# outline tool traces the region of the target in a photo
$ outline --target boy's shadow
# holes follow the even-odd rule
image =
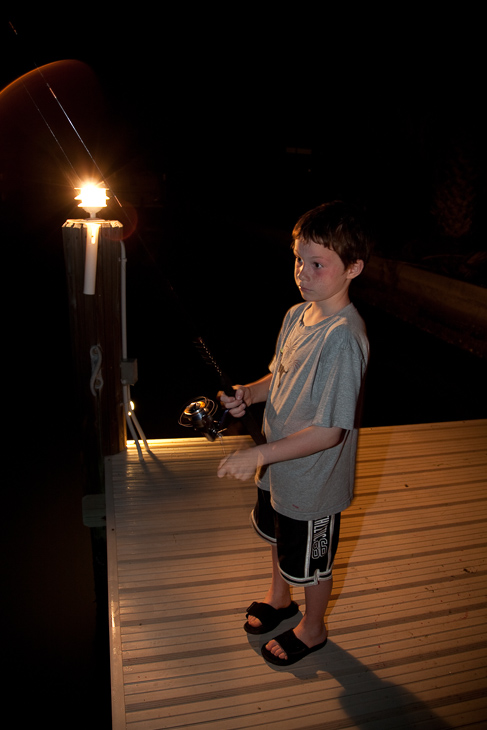
[[[333,641],[328,640],[325,649],[309,656],[294,665],[282,668],[268,664],[271,669],[277,672],[291,674],[297,679],[306,682],[317,682],[332,678],[342,685],[343,691],[339,698],[342,707],[357,728],[371,729],[376,721],[382,728],[389,718],[393,728],[409,728],[416,727],[418,723],[427,721],[429,727],[433,727],[437,730],[449,730],[453,726],[434,713],[433,709],[404,687],[378,677],[375,672]],[[270,634],[265,637],[248,637],[253,650],[260,654],[260,648],[272,638]]]

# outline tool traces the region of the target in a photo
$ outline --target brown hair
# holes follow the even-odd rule
[[[335,251],[340,257],[346,269],[358,260],[362,260],[366,264],[369,258],[372,243],[370,233],[363,213],[358,209],[341,201],[335,201],[323,204],[309,211],[300,217],[292,232],[293,242],[299,239],[305,243],[313,242]]]

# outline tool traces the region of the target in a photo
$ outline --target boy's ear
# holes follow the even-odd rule
[[[364,267],[364,261],[362,260],[358,260],[349,266],[348,271],[348,278],[352,279],[356,277],[363,271]]]

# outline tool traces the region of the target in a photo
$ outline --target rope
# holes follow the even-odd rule
[[[100,346],[96,345],[90,348],[90,357],[92,370],[92,374],[90,380],[90,389],[92,394],[96,397],[101,390],[104,384],[103,378],[101,374],[102,354]]]

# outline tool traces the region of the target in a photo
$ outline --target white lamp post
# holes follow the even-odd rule
[[[100,434],[100,452],[103,457],[123,450],[126,445],[126,424],[134,439],[141,460],[143,460],[137,433],[149,452],[148,443],[133,410],[129,389],[137,380],[137,362],[127,359],[125,253],[122,225],[117,221],[107,221],[96,217],[101,208],[106,207],[106,188],[89,185],[81,189],[76,199],[81,201],[78,205],[90,215],[89,219],[67,220],[63,227],[63,240],[67,272],[73,345],[75,350],[75,364],[85,411],[89,415],[84,421]],[[97,277],[98,281],[97,296],[83,296],[94,295]]]
[[[92,184],[80,188],[80,194],[75,199],[81,201],[78,207],[80,207],[90,214],[90,219],[86,223],[86,247],[84,284],[83,293],[87,295],[95,295],[96,274],[100,223],[96,218],[96,214],[104,207],[106,207],[106,188],[100,188]]]

